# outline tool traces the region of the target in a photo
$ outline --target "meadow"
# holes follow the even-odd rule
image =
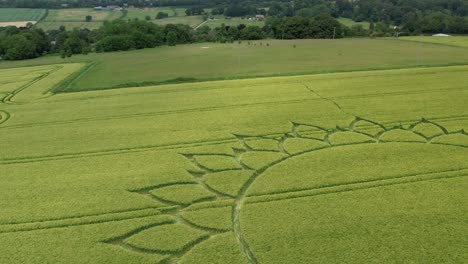
[[[84,28],[95,29],[100,27],[105,20],[109,21],[123,17],[121,12],[117,10],[113,11],[97,11],[91,8],[72,8],[70,9],[50,9],[47,16],[44,20],[37,24],[38,27],[47,30],[57,29],[63,25],[68,29],[79,28]],[[88,15],[92,16],[92,22],[86,22],[85,19]]]
[[[194,28],[199,25],[203,22],[203,17],[201,16],[186,16],[184,12],[184,16],[175,16],[162,19],[158,19],[151,21],[154,23],[159,25],[174,24],[183,24],[188,25],[193,28]]]
[[[130,19],[134,19],[145,20],[148,15],[151,17],[151,20],[155,20],[156,15],[160,12],[162,12],[167,13],[169,17],[173,17],[186,16],[185,12],[185,8],[173,7],[159,7],[155,8],[150,8],[146,9],[140,8],[129,8],[127,14],[124,18]]]
[[[347,18],[341,17],[337,19],[339,22],[348,27],[351,27],[355,25],[360,25],[365,29],[369,29],[370,23],[365,21],[359,22],[357,22],[349,18]]]
[[[338,40],[291,40],[286,41],[274,40],[254,41],[229,44],[203,43],[170,47],[164,46],[151,49],[110,53],[94,53],[86,55],[77,55],[63,60],[58,56],[49,56],[27,61],[0,62],[0,69],[16,67],[68,63],[85,63],[89,65],[79,76],[60,87],[60,91],[78,91],[125,87],[146,86],[170,82],[180,82],[248,78],[264,76],[298,75],[302,74],[379,69],[406,68],[410,67],[467,64],[468,54],[464,48],[393,40],[373,39],[342,39]]]
[[[443,37],[421,36],[404,36],[399,38],[400,40],[411,41],[426,43],[429,43],[445,45],[449,45],[468,48],[468,36],[457,36]]]
[[[37,21],[39,20],[46,15],[46,10],[44,9],[38,9],[18,8],[0,8],[0,22],[11,22],[32,21]]]
[[[0,263],[262,263],[387,262],[462,263],[466,258],[466,189],[468,185],[468,113],[467,66],[423,67],[386,70],[374,70],[188,83],[123,89],[51,94],[82,74],[86,64],[60,63],[16,68],[6,67],[0,70],[0,172]]]
[[[212,20],[208,20],[204,25],[206,25],[210,27],[211,28],[215,28],[220,27],[224,24],[226,26],[237,26],[241,24],[243,24],[247,26],[257,26],[262,27],[265,25],[265,21],[251,20],[238,18],[234,17],[234,18],[227,19],[223,18],[217,18]]]

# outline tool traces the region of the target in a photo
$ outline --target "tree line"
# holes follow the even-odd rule
[[[182,24],[169,24],[162,26],[147,21],[135,20],[130,21],[122,20],[106,21],[100,28],[95,30],[81,29],[66,30],[63,26],[56,30],[45,31],[33,27],[20,29],[13,27],[0,28],[0,58],[7,60],[18,60],[34,58],[51,53],[59,53],[63,58],[78,54],[86,54],[93,51],[98,52],[124,51],[135,49],[152,48],[163,45],[173,46],[180,44],[199,42],[220,42],[224,43],[242,40],[255,40],[269,38],[287,39],[298,38],[340,38],[345,36],[342,25],[330,15],[323,14],[312,18],[290,17],[276,19],[269,22],[264,27],[254,26],[247,26],[243,24],[236,26],[221,26],[213,29],[207,26],[203,26],[194,30],[190,26]]]

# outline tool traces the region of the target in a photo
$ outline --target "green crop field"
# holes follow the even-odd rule
[[[399,38],[400,40],[411,41],[429,43],[457,46],[462,47],[468,48],[468,36],[457,36],[443,37],[421,36],[405,36]]]
[[[377,70],[188,83],[135,88],[52,94],[78,77],[81,81],[94,70],[84,63],[51,64],[14,68],[12,63],[0,70],[0,263],[311,263],[464,263],[467,258],[467,246],[468,130],[468,66],[423,67],[387,70]],[[445,49],[448,57],[456,55],[460,49],[427,44],[430,49]],[[395,66],[410,66],[409,61],[389,61]],[[396,46],[403,42],[382,41]],[[372,68],[371,58],[362,59]],[[444,63],[433,56],[432,63]],[[30,62],[48,62],[47,58]]]
[[[37,21],[41,19],[46,14],[46,10],[44,9],[38,9],[18,8],[0,8],[0,22],[10,22],[31,21]]]
[[[117,10],[113,11],[97,11],[91,8],[76,8],[72,9],[51,9],[48,14],[46,18],[36,26],[45,30],[57,29],[62,25],[69,29],[76,28],[84,28],[95,29],[100,27],[104,21],[108,20],[109,21],[122,17],[122,12]],[[84,22],[87,15],[92,16],[92,22]]]
[[[261,76],[296,75],[300,74],[375,69],[404,68],[409,67],[463,64],[468,64],[468,54],[465,49],[457,47],[391,40],[351,39],[339,40],[293,40],[289,41],[267,40],[253,42],[249,45],[246,40],[241,43],[227,44],[205,43],[172,47],[161,47],[150,49],[124,52],[77,55],[63,60],[58,56],[49,56],[27,61],[7,62],[0,62],[0,68],[7,68],[51,64],[58,64],[66,62],[87,63],[92,63],[88,69],[76,79],[61,87],[61,91],[79,91],[156,84],[162,82],[182,80],[198,80],[231,79]]]

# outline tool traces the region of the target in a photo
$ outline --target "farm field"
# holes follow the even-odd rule
[[[100,27],[104,21],[108,20],[109,21],[122,17],[122,12],[116,10],[114,11],[97,11],[91,8],[75,8],[73,9],[50,9],[46,18],[37,25],[40,28],[47,30],[57,29],[62,25],[66,27],[67,29],[71,29],[76,27],[80,28],[84,28],[95,29]],[[88,15],[92,16],[92,22],[86,22],[84,18]]]
[[[462,47],[468,48],[468,36],[457,36],[443,37],[421,36],[405,36],[399,38],[400,40],[411,41],[429,43],[457,46]]]
[[[189,83],[122,89],[54,94],[49,93],[70,82],[87,65],[74,62],[15,67],[22,64],[0,64],[0,115],[0,263],[328,263],[332,262],[365,263],[370,262],[463,263],[466,259],[467,230],[468,146],[467,65],[345,72]],[[446,57],[460,55],[462,48],[425,44],[428,49],[445,49]],[[410,67],[412,63],[394,60],[392,67]],[[413,42],[381,41],[395,45],[403,44],[410,48]],[[445,63],[433,56],[431,63]],[[371,65],[373,56],[366,62]]]
[[[169,17],[186,16],[185,12],[185,8],[171,7],[158,7],[156,8],[150,8],[146,9],[138,8],[130,8],[129,7],[127,15],[123,18],[134,19],[145,20],[145,16],[149,15],[153,21],[155,18],[158,12],[163,12],[167,13]]]
[[[361,22],[357,22],[352,20],[353,19],[341,17],[337,19],[339,22],[348,27],[352,27],[354,25],[360,25],[365,29],[369,29],[370,23],[365,21]]]
[[[175,16],[162,19],[153,20],[152,22],[159,25],[174,24],[184,24],[188,25],[193,28],[194,28],[203,22],[203,17],[201,16],[186,16],[184,12],[184,16]]]
[[[42,17],[46,15],[46,10],[44,9],[39,9],[17,8],[0,8],[0,22],[11,22],[32,21],[37,21],[41,19]]]
[[[352,39],[343,39],[339,40],[296,40],[292,41],[264,40],[262,47],[259,42],[226,44],[206,43],[123,52],[79,55],[62,60],[59,56],[49,56],[27,61],[5,62],[0,62],[0,68],[7,68],[51,64],[74,63],[92,63],[90,67],[77,78],[60,87],[60,91],[77,91],[103,89],[115,87],[129,87],[156,84],[162,82],[182,80],[204,80],[250,78],[260,76],[296,75],[300,74],[377,69],[384,69],[459,64],[466,64],[468,60],[468,54],[464,48],[457,47],[392,40]]]
[[[237,18],[226,19],[222,18],[218,18],[213,20],[209,20],[203,25],[207,25],[211,28],[215,28],[219,27],[223,24],[226,26],[237,26],[241,24],[243,24],[247,26],[257,26],[262,27],[265,25],[265,21],[252,20]]]

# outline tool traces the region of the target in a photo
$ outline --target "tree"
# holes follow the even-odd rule
[[[78,29],[74,29],[73,31],[69,33],[67,38],[64,42],[62,49],[66,51],[68,55],[68,53],[74,54],[78,54],[82,53],[82,48],[86,45],[85,41],[81,38],[80,37],[80,32]]]
[[[322,14],[317,16],[312,20],[310,25],[311,29],[310,36],[314,38],[342,38],[342,31],[341,24],[334,18],[327,14]]]
[[[212,9],[211,12],[212,15],[222,15],[224,12],[224,7],[216,7]]]
[[[4,53],[4,60],[20,60],[34,58],[40,55],[36,53],[34,43],[30,41],[24,36],[20,34],[16,34],[7,37],[1,41],[2,50]]]
[[[151,20],[151,16],[147,15],[146,14],[145,19],[146,21],[150,21]]]
[[[167,33],[166,40],[168,45],[171,46],[175,46],[177,42],[177,34],[173,31],[171,31]]]
[[[158,19],[163,19],[168,17],[168,13],[162,12],[158,12],[155,18]]]
[[[123,51],[131,49],[135,47],[135,44],[131,37],[127,35],[115,35],[113,36],[107,36],[97,42],[96,47],[96,51],[100,52],[119,51]]]
[[[240,38],[244,40],[257,40],[262,39],[264,38],[262,29],[260,27],[256,26],[250,26],[243,28],[240,32]]]
[[[201,7],[193,6],[195,7],[191,7],[185,10],[186,15],[189,16],[200,15],[204,13],[204,9]]]
[[[87,22],[91,22],[92,20],[92,16],[88,15],[85,17],[85,21]]]

